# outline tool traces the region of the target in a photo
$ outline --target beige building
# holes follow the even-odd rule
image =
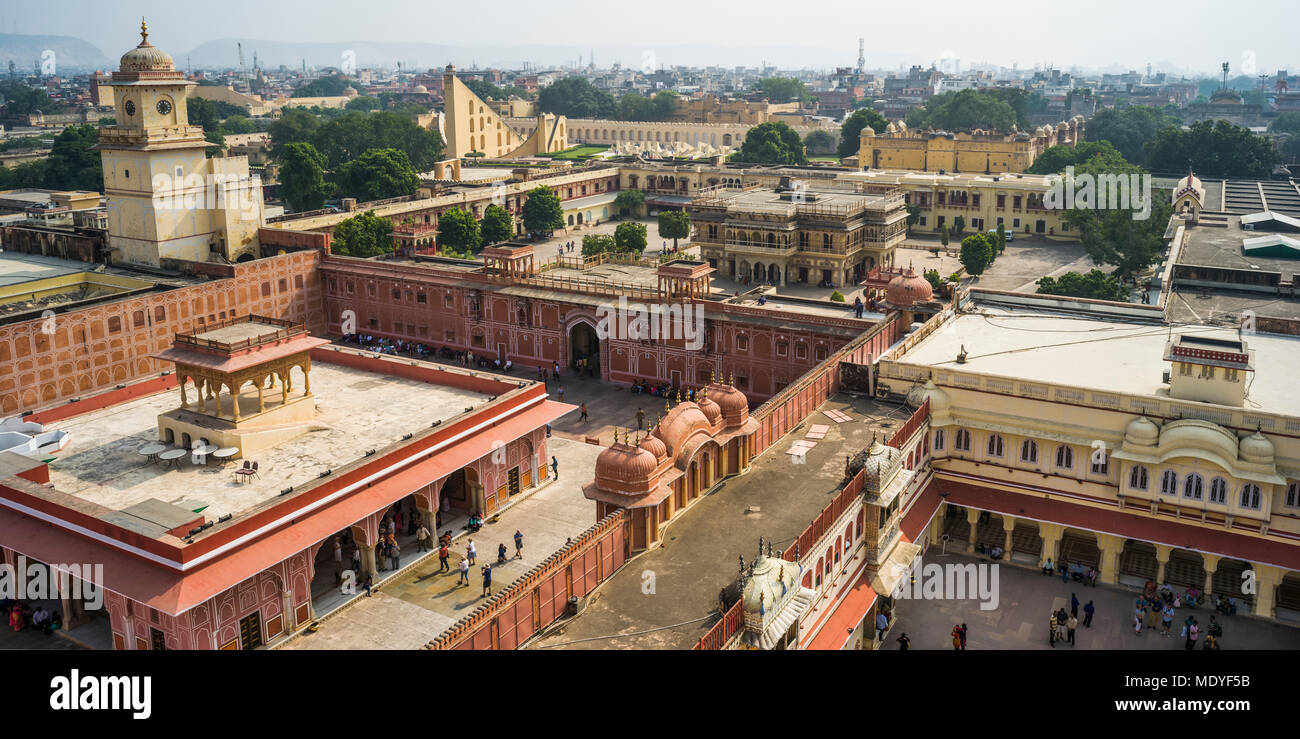
[[[1264,617],[1300,617],[1300,573],[1300,406],[1291,385],[1298,356],[1294,338],[1220,327],[1165,324],[1156,306],[1124,306],[972,291],[959,308],[934,318],[879,363],[880,392],[909,394],[913,405],[929,402],[929,439],[935,476],[950,511],[931,526],[932,543],[945,533],[959,545],[998,544],[1016,562],[1034,566],[1065,563],[1098,567],[1101,582],[1140,587],[1147,579],[1235,599],[1240,608]]]
[[[715,148],[727,147],[739,148],[752,125],[739,123],[637,122],[594,119],[570,119],[569,124],[569,137],[575,143],[612,146],[622,143],[652,143],[668,144],[681,143],[696,147],[708,146]],[[839,125],[818,122],[790,125],[803,138],[815,130],[825,130],[835,138],[839,138]],[[536,125],[525,119],[512,119],[507,123],[522,132],[531,131]]]
[[[1013,131],[1006,133],[976,129],[970,132],[954,132],[909,129],[904,122],[890,123],[884,132],[877,133],[867,126],[862,130],[858,158],[859,165],[865,169],[901,169],[934,172],[973,173],[1024,172],[1043,150],[1054,145],[1074,146],[1083,139],[1085,124],[1081,115],[1062,122],[1053,129],[1045,125],[1031,132]]]
[[[901,192],[870,196],[851,193],[814,191],[794,184],[771,189],[754,187],[738,190],[721,187],[701,193],[689,206],[693,228],[693,243],[699,245],[701,255],[721,276],[781,285],[791,282],[811,284],[829,283],[839,288],[858,283],[872,267],[893,265],[894,248],[904,240],[907,216]]]
[[[473,153],[480,153],[488,159],[529,156],[568,148],[567,123],[565,117],[542,113],[532,120],[532,127],[526,131],[516,130],[487,102],[475,95],[456,75],[454,65],[448,65],[444,77],[444,114],[438,119],[448,158],[461,158]]]
[[[114,261],[159,267],[167,259],[207,262],[215,257],[231,261],[257,258],[257,231],[263,224],[261,183],[250,176],[246,157],[207,158],[203,129],[188,123],[186,103],[188,90],[195,85],[174,69],[171,57],[147,41],[147,28],[142,24],[140,45],[122,56],[119,70],[113,74],[112,85],[118,105],[117,125],[101,128],[97,149],[101,151],[108,208],[109,245]]]

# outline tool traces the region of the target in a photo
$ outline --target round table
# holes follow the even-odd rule
[[[159,454],[158,453],[158,458],[166,462],[171,462],[187,455],[189,452],[184,449],[170,449]]]
[[[153,456],[168,449],[168,447],[162,444],[156,443],[150,443],[138,449],[137,453],[143,456],[149,457],[150,461],[154,461]]]
[[[216,445],[208,443],[209,444],[203,444],[191,450],[194,454],[201,455],[204,459],[205,462],[207,457],[219,449]]]
[[[223,447],[211,452],[211,456],[219,460],[224,465],[230,461],[230,458],[239,453],[239,449],[236,447]]]

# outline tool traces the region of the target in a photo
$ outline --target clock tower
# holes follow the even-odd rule
[[[168,54],[149,43],[147,25],[141,21],[141,43],[121,57],[119,70],[112,74],[117,125],[101,128],[97,148],[101,152],[106,194],[109,204],[109,246],[115,261],[160,267],[165,259],[204,262],[257,257],[256,231],[262,224],[261,182],[249,177],[246,157],[207,158],[204,151],[208,146],[202,127],[188,125],[187,94],[194,83],[185,79]]]

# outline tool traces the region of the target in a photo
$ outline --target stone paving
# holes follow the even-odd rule
[[[1158,629],[1144,629],[1140,635],[1134,632],[1134,603],[1139,591],[1129,588],[1100,585],[1094,588],[1043,575],[1040,571],[1012,564],[999,567],[999,601],[997,609],[983,611],[976,600],[896,600],[896,621],[882,649],[898,649],[897,636],[907,632],[913,649],[951,649],[951,629],[960,622],[968,625],[968,650],[1052,649],[1048,639],[1050,611],[1063,607],[1069,610],[1071,593],[1075,593],[1081,602],[1075,649],[1112,650],[1182,650],[1186,641],[1177,634],[1188,614],[1195,617],[1203,630],[1213,614],[1225,629],[1220,646],[1224,649],[1300,650],[1300,629],[1243,615],[1223,616],[1205,608],[1177,609],[1170,637],[1161,636]],[[923,557],[926,564],[985,562],[989,560],[958,554],[944,555],[932,547]],[[1096,607],[1092,628],[1082,627],[1083,605],[1091,599]],[[1056,643],[1055,650],[1072,649],[1068,644]]]
[[[354,603],[322,622],[317,633],[300,635],[281,647],[288,649],[417,649],[484,602],[480,569],[485,563],[493,566],[493,594],[504,588],[597,522],[595,504],[582,495],[581,486],[590,479],[590,472],[602,447],[555,436],[550,439],[550,448],[559,462],[559,478],[502,512],[494,523],[491,518],[477,534],[460,533],[450,548],[449,572],[439,573],[439,559],[431,553],[390,582],[383,583],[369,598],[361,594]],[[457,566],[471,538],[479,550],[476,564],[470,567],[470,586],[457,585]],[[508,559],[514,556],[513,534],[517,529],[524,534],[524,557],[496,566],[497,544],[506,543]]]

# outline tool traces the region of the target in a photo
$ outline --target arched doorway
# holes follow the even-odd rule
[[[780,272],[781,268],[780,265],[774,263],[768,266],[768,283],[775,285],[780,283]]]
[[[447,507],[466,512],[483,512],[478,508],[481,504],[478,493],[480,487],[477,471],[471,467],[465,467],[448,476],[442,488],[441,498]]]
[[[591,324],[584,321],[580,321],[574,324],[569,331],[569,363],[571,367],[580,359],[588,359],[594,366],[599,367],[599,338],[595,329]]]

